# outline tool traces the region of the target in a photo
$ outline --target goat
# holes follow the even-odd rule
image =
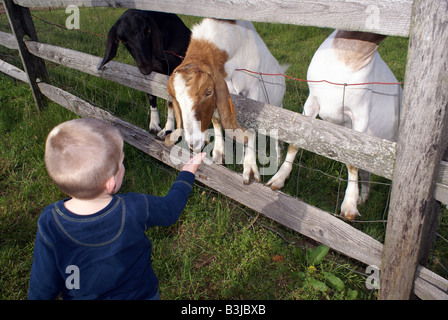
[[[402,93],[402,89],[392,72],[377,52],[378,45],[386,36],[376,34],[336,30],[323,42],[314,55],[308,69],[307,79],[314,81],[326,80],[333,83],[347,84],[346,88],[323,82],[308,82],[309,94],[304,106],[303,114],[313,118],[319,116],[323,120],[385,139],[393,141],[397,141],[399,118],[399,111]],[[358,187],[358,169],[347,163],[348,173],[348,183],[345,196],[341,206],[341,215],[350,220],[355,219],[359,214],[357,204],[367,200],[370,190],[370,172],[359,170],[362,183],[360,197]],[[393,83],[397,85],[387,85],[382,83]],[[349,86],[351,84],[360,84],[364,85]]]
[[[255,75],[235,70],[241,67],[253,71],[267,73],[281,73],[285,71],[273,56],[250,22],[244,21],[222,20],[205,18],[202,22],[192,28],[191,41],[184,60],[176,69],[169,79],[167,88],[169,94],[172,98],[178,129],[165,139],[168,145],[173,144],[181,134],[181,130],[184,129],[185,139],[194,152],[200,151],[207,140],[205,132],[212,121],[214,132],[214,143],[212,157],[214,162],[221,163],[224,155],[224,146],[222,132],[223,128],[227,133],[232,129],[232,138],[238,142],[245,144],[245,152],[243,164],[243,183],[248,184],[252,175],[257,182],[261,179],[256,162],[255,151],[255,135],[252,131],[244,129],[238,124],[230,94],[236,94],[255,100],[269,103],[276,106],[280,106],[285,92],[285,81],[283,77],[263,76],[263,82]]]
[[[115,57],[119,45],[119,41],[123,43],[134,59],[138,68],[142,74],[147,75],[153,71],[167,75],[170,75],[175,68],[180,64],[186,52],[190,39],[191,32],[176,14],[130,9],[125,11],[110,29],[107,37],[106,50],[105,55],[98,69],[100,69]],[[160,120],[157,107],[157,97],[148,94],[151,112],[149,130],[152,132],[158,132],[161,137],[174,129],[174,114],[171,103],[168,103],[168,118],[164,129],[162,130],[160,126]]]

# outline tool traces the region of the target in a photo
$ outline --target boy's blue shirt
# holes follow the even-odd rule
[[[164,198],[145,194],[131,193],[114,195],[107,207],[97,213],[89,215],[76,215],[65,208],[63,199],[45,208],[39,219],[34,251],[28,299],[55,299],[61,291],[64,299],[147,299],[153,297],[158,291],[158,280],[151,266],[151,243],[145,234],[146,230],[153,226],[169,226],[177,221],[187,202],[195,177],[193,173],[182,171]]]

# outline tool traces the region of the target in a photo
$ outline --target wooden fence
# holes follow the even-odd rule
[[[385,245],[381,243],[337,218],[297,199],[258,183],[243,185],[238,174],[220,165],[208,164],[201,167],[197,175],[198,181],[286,226],[343,254],[369,265],[381,266],[380,299],[408,299],[412,291],[423,299],[448,299],[448,281],[424,267],[436,224],[440,202],[448,204],[448,163],[440,160],[447,145],[448,113],[448,91],[446,63],[448,59],[448,31],[443,28],[448,18],[448,0],[411,1],[363,0],[281,0],[263,1],[223,0],[206,2],[199,0],[3,0],[8,16],[13,34],[0,32],[0,45],[19,50],[25,72],[0,60],[0,71],[29,84],[37,105],[44,105],[47,98],[84,117],[98,117],[110,122],[122,131],[125,141],[168,165],[180,169],[172,161],[171,150],[146,131],[115,117],[108,112],[93,106],[73,95],[48,83],[44,59],[134,88],[167,99],[166,86],[168,76],[154,73],[144,77],[135,67],[112,61],[99,71],[100,57],[38,42],[28,7],[66,7],[70,5],[97,7],[121,7],[153,10],[198,16],[316,26],[365,31],[410,37],[409,54],[405,82],[402,117],[398,144],[315,119],[310,119],[297,113],[233,95],[233,100],[238,112],[238,120],[243,126],[264,130],[276,129],[281,140],[335,160],[353,165],[392,180],[392,191]],[[374,12],[380,23],[367,23]]]

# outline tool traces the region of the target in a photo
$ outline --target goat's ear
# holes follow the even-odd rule
[[[157,57],[160,60],[165,60],[165,56],[163,50],[164,50],[163,45],[163,40],[162,33],[158,27],[156,22],[152,19],[151,18],[149,22],[150,26],[151,34],[152,45],[153,55]]]
[[[107,38],[105,55],[99,67],[98,66],[98,70],[102,68],[105,64],[112,60],[116,55],[119,43],[119,41],[117,37],[117,31],[115,25],[110,29]]]
[[[223,76],[215,71],[214,81],[215,83],[215,88],[216,106],[220,117],[221,123],[224,129],[234,129],[234,136],[241,144],[244,138],[244,143],[247,143],[247,136],[241,134],[246,130],[240,126],[237,121],[237,114],[232,102],[230,94],[226,83]]]
[[[183,128],[181,111],[175,96],[173,84],[175,73],[175,71],[169,79],[167,86],[167,90],[172,100],[171,104],[174,110],[174,113],[177,126],[178,130]]]
[[[175,120],[176,118],[177,129],[173,132],[169,134],[165,137],[165,145],[170,146],[174,145],[177,141],[180,136],[182,131],[181,130],[183,126],[182,121],[182,117],[179,105],[174,95],[173,82],[173,76],[171,76],[168,82],[167,86],[167,90],[173,101],[169,103],[169,107],[172,107],[174,110]]]

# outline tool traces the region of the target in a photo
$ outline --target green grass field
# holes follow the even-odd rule
[[[200,184],[196,184],[188,203],[179,221],[172,226],[151,229],[147,234],[153,243],[153,265],[160,282],[161,299],[375,299],[377,292],[365,288],[365,266],[331,252],[325,255],[325,248],[318,247],[298,234],[252,211]],[[49,131],[60,122],[75,118],[74,114],[53,103],[40,112],[36,111],[29,86],[0,73],[0,195],[0,299],[26,299],[37,219],[45,206],[64,197],[47,176],[43,159],[45,139]],[[47,62],[50,82],[144,129],[148,126],[148,105],[146,95],[141,92]],[[342,178],[346,178],[346,171],[342,164],[304,151],[291,175],[283,191],[331,213],[338,211],[346,185],[338,179],[342,170]],[[308,65],[316,49],[332,30],[298,26],[255,23],[258,32],[281,64],[291,64],[287,75],[305,79]],[[125,161],[126,173],[121,192],[143,192],[158,195],[165,195],[178,172],[125,144]],[[100,56],[104,54],[106,38],[81,31],[69,31],[33,18],[40,41]],[[374,176],[371,196],[368,202],[359,207],[364,221],[380,221],[387,218],[388,180]],[[81,10],[80,29],[105,35],[124,9],[86,8]],[[390,36],[381,45],[379,51],[400,82],[404,80],[408,39]],[[288,80],[284,107],[300,113],[308,92],[306,83]],[[355,227],[382,241],[384,237],[384,222],[354,223]],[[32,11],[35,16],[64,26],[67,15],[64,10]],[[21,66],[16,52],[0,47],[0,59]],[[446,265],[448,244],[437,242],[433,255]],[[133,59],[121,45],[115,60],[134,65]],[[10,32],[5,14],[0,14],[0,31]],[[188,27],[197,22],[201,18],[182,16]],[[447,238],[446,213],[441,221],[442,234]],[[164,111],[165,101],[159,99],[159,109]],[[443,275],[443,271],[431,263],[432,268]],[[314,259],[321,252],[322,259]]]

